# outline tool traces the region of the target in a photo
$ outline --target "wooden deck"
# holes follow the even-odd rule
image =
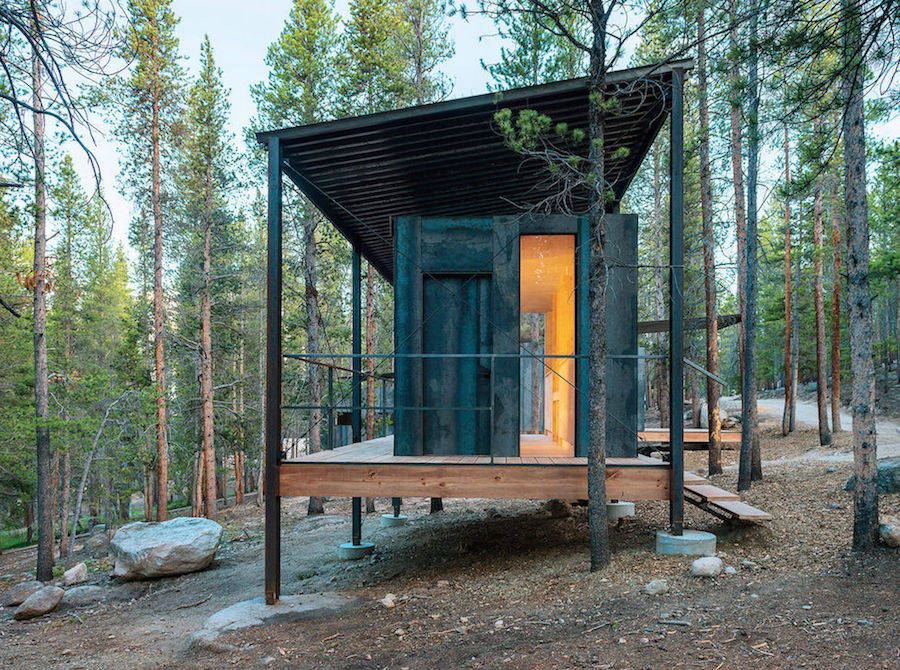
[[[518,498],[579,500],[587,498],[587,459],[569,456],[549,456],[527,455],[516,457],[465,456],[461,455],[393,456],[393,438],[389,436],[312,454],[282,463],[279,469],[279,496],[445,497],[450,498]],[[607,494],[610,499],[645,500],[669,500],[669,465],[661,460],[641,456],[634,458],[607,458]]]
[[[638,432],[639,441],[655,443],[669,443],[669,430],[666,428],[652,428],[643,430]],[[684,428],[683,439],[685,444],[692,444],[707,443],[709,440],[707,429],[692,429]],[[721,438],[723,443],[732,444],[741,442],[741,431],[721,431]]]
[[[312,454],[281,463],[278,480],[280,496],[492,498],[503,498],[583,500],[587,498],[587,459],[578,457],[529,455],[500,458],[461,455],[397,456],[393,455],[393,437],[389,436]],[[643,456],[632,458],[607,458],[607,495],[610,500],[669,500],[670,470],[667,462]],[[736,494],[717,487],[695,473],[684,472],[685,500],[722,519],[731,521],[758,522],[770,519],[771,515],[742,502]],[[553,443],[538,436],[522,435],[522,453],[553,449]]]

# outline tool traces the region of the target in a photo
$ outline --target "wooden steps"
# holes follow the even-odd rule
[[[692,473],[685,472],[684,483],[685,501],[691,503],[716,517],[729,522],[740,522],[755,523],[770,520],[772,515],[741,501],[738,495],[710,484],[707,480]]]
[[[638,432],[639,440],[654,443],[669,443],[669,428],[649,428]],[[685,428],[683,432],[683,439],[685,444],[704,444],[708,443],[708,431],[705,429],[693,429]],[[741,431],[729,431],[723,430],[721,433],[721,439],[724,444],[739,444],[741,441]]]

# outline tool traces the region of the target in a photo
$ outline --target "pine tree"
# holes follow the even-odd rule
[[[398,8],[403,33],[400,44],[400,57],[403,63],[402,74],[406,89],[406,96],[418,105],[443,99],[449,94],[451,86],[449,80],[437,71],[438,67],[452,56],[454,52],[453,46],[448,36],[449,32],[446,3],[442,0],[401,0]]]
[[[266,62],[270,69],[266,83],[253,86],[251,92],[257,105],[259,127],[271,127],[292,124],[308,124],[323,120],[331,114],[335,83],[337,36],[337,20],[331,5],[324,0],[295,0],[278,40],[269,47]],[[319,306],[317,231],[320,215],[307,201],[299,207],[302,231],[302,257],[300,269],[304,284],[304,317],[308,352],[321,353],[323,324]],[[321,366],[311,363],[306,365],[309,405],[323,406],[323,386]],[[310,410],[306,434],[310,453],[321,449],[322,411]],[[322,498],[311,497],[307,511],[311,514],[320,514],[324,511]]]
[[[223,87],[221,70],[216,65],[210,41],[206,35],[200,49],[200,73],[188,93],[181,153],[180,181],[185,198],[185,221],[195,225],[200,249],[201,267],[200,272],[199,357],[202,439],[201,445],[203,482],[202,490],[206,516],[212,518],[217,510],[215,427],[213,386],[212,284],[214,228],[222,222],[222,211],[226,205],[224,199],[230,184],[229,163],[233,156],[225,130],[227,126],[229,111],[228,91]]]
[[[491,88],[498,90],[539,84],[557,80],[584,76],[587,70],[584,51],[575,46],[572,41],[551,31],[531,14],[518,12],[503,15],[497,19],[498,33],[505,43],[501,48],[500,63],[486,64],[482,60],[482,67],[492,76]],[[576,36],[583,37],[586,28],[579,14],[571,11],[560,17],[565,24]]]
[[[153,279],[153,312],[154,372],[156,388],[156,443],[157,465],[156,520],[163,521],[167,519],[168,479],[167,391],[166,378],[164,294],[163,277],[164,185],[167,151],[178,109],[178,91],[182,75],[175,32],[177,21],[170,0],[129,0],[128,7],[129,18],[124,47],[126,60],[134,62],[128,76],[118,84],[114,101],[122,119],[116,133],[129,151],[126,165],[129,182],[136,193],[148,198],[152,215]]]

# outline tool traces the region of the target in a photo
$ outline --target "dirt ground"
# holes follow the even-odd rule
[[[287,501],[283,519],[283,592],[290,593],[340,592],[360,598],[361,605],[340,615],[246,629],[225,635],[221,652],[192,646],[189,639],[209,615],[237,601],[262,596],[262,525],[260,512],[251,504],[221,514],[226,539],[212,568],[190,576],[116,585],[108,576],[109,560],[99,556],[90,562],[92,582],[109,588],[110,600],[81,610],[62,610],[27,624],[9,620],[11,609],[0,609],[0,666],[5,668],[242,667],[353,668],[672,668],[806,668],[900,668],[900,552],[883,548],[861,558],[848,552],[853,502],[843,487],[852,465],[838,460],[819,460],[814,430],[783,438],[770,428],[763,434],[765,477],[743,499],[775,515],[764,527],[730,528],[688,505],[687,526],[716,532],[722,558],[738,572],[707,581],[689,576],[690,558],[657,556],[652,550],[655,530],[667,527],[667,506],[662,503],[637,503],[637,516],[612,532],[613,565],[603,573],[588,572],[587,519],[581,508],[568,518],[554,519],[535,501],[447,500],[443,514],[428,516],[426,500],[404,501],[412,524],[398,529],[377,529],[377,516],[366,517],[363,534],[378,547],[372,558],[350,564],[337,560],[336,545],[349,537],[349,505],[343,500],[327,503],[325,517],[306,518],[304,499]],[[24,578],[34,559],[30,551],[0,556],[0,587]],[[654,578],[666,578],[670,591],[657,597],[644,594],[643,587]],[[897,495],[881,497],[883,513],[900,515],[900,499]],[[688,452],[688,467],[703,469],[706,452]],[[734,490],[736,472],[728,469],[715,483]],[[376,601],[390,592],[397,595],[398,605],[388,609]],[[839,436],[835,454],[850,446],[847,434]],[[738,453],[729,451],[725,459],[732,465]]]

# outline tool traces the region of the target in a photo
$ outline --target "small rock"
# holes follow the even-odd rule
[[[383,598],[377,601],[387,608],[391,608],[395,607],[396,603],[396,595],[392,593],[387,593]]]
[[[828,509],[833,510],[838,510],[843,509],[843,505],[842,505],[838,503],[833,503],[829,504]]]
[[[82,585],[66,590],[60,604],[64,606],[81,607],[91,605],[106,598],[106,592],[102,587],[95,585]]]
[[[626,643],[626,639],[624,638],[619,638],[617,642],[619,643],[617,644],[624,644]]]
[[[729,565],[724,568],[724,574],[729,575],[733,575],[737,574],[737,571],[735,567]]]
[[[803,605],[802,604],[801,609],[806,610],[811,610],[812,606],[810,605]]]
[[[832,466],[833,467],[829,467],[824,471],[829,474],[836,472],[836,468]]]
[[[495,629],[499,629],[503,627],[505,622],[501,619],[499,619],[494,622],[494,627]]]
[[[691,568],[691,574],[696,577],[716,577],[721,574],[724,566],[721,558],[708,556],[699,558],[693,561]]]
[[[545,502],[543,506],[545,511],[549,513],[551,518],[564,518],[572,516],[572,507],[568,502],[557,499],[552,499]]]
[[[88,571],[85,563],[81,562],[64,572],[63,577],[63,581],[66,586],[68,586],[82,582],[87,580],[88,576]]]
[[[401,637],[405,634],[405,630],[401,628],[397,628],[399,629],[395,629],[394,634],[399,637]]]
[[[275,658],[271,656],[267,656],[260,661],[264,665],[269,665],[275,662],[276,660]]]
[[[900,547],[900,520],[896,517],[886,516],[881,519],[879,527],[879,536],[882,543],[889,547],[895,548]]]
[[[0,603],[5,607],[17,606],[24,602],[30,595],[43,588],[44,584],[40,581],[32,580],[21,582],[11,587],[3,593]]]
[[[15,620],[25,620],[34,618],[40,616],[49,612],[56,608],[64,594],[64,590],[59,587],[50,585],[44,587],[33,593],[21,603],[14,613]]]
[[[752,570],[757,568],[758,567],[757,563],[754,562],[749,560],[743,560],[741,564],[743,568]]]
[[[443,579],[437,581],[436,586],[440,588],[442,588],[446,587],[450,585],[450,581]]]
[[[668,591],[668,586],[666,580],[662,579],[655,579],[648,583],[644,588],[645,593],[652,596],[664,593]]]

